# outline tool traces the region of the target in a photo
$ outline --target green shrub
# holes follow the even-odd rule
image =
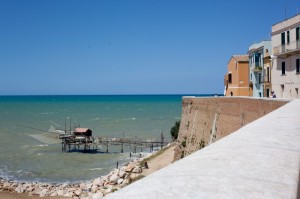
[[[201,141],[199,145],[199,149],[201,149],[205,147],[205,141],[201,139]]]
[[[179,137],[178,136],[180,125],[180,121],[176,121],[174,125],[171,129],[170,132],[173,140],[175,140]]]

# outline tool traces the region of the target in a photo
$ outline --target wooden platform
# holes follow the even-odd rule
[[[148,149],[150,153],[151,152],[156,148],[161,148],[169,143],[170,142],[165,142],[163,136],[161,136],[161,140],[149,139],[127,138],[121,137],[123,138],[116,138],[94,137],[85,137],[83,136],[79,137],[75,137],[71,135],[64,135],[59,138],[62,139],[62,152],[80,151],[85,152],[104,152],[108,153],[109,151],[109,147],[112,146],[119,146],[120,148],[120,152],[123,153],[124,151],[124,147],[130,148],[129,149],[129,151],[132,152],[136,153],[139,148],[141,151]],[[105,151],[102,150],[105,149]]]

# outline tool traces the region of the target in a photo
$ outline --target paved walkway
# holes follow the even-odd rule
[[[173,162],[174,157],[174,153],[175,145],[171,146],[167,149],[161,154],[147,162],[149,167],[149,169],[143,169],[143,171],[141,175],[147,176],[169,165]]]
[[[300,164],[300,100],[294,100],[286,105],[255,121],[247,125],[230,135],[181,160],[174,163],[114,193],[107,196],[106,198],[139,198],[143,199],[154,198],[223,198],[238,198],[288,199],[297,198]]]

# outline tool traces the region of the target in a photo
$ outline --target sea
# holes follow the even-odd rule
[[[97,152],[89,153],[85,153],[73,151],[69,152],[62,152],[61,140],[57,139],[43,139],[46,134],[48,135],[49,129],[71,129],[75,126],[85,127],[91,129],[93,136],[108,137],[123,137],[145,139],[159,139],[162,133],[166,140],[171,140],[170,130],[176,121],[180,120],[181,116],[181,104],[183,95],[79,95],[70,96],[0,96],[0,177],[11,180],[33,182],[64,183],[72,183],[86,181],[108,174],[116,165],[120,166],[130,161],[134,158],[134,153],[130,158],[130,149],[125,150],[124,153],[120,153],[120,147],[110,147],[107,154],[105,149],[100,147]],[[150,152],[145,149],[139,153],[146,153]]]

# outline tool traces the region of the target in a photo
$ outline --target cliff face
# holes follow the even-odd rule
[[[237,130],[243,126],[265,115],[289,102],[269,99],[262,99],[231,97],[218,97],[206,98],[184,97],[182,101],[182,114],[180,128],[178,138],[178,144],[175,150],[174,160],[177,160],[194,152],[224,137]]]

